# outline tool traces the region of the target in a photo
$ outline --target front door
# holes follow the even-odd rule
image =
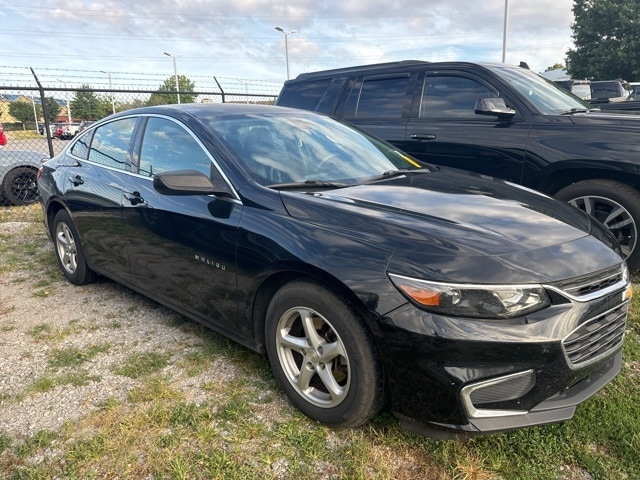
[[[468,73],[426,73],[416,92],[413,114],[407,125],[404,149],[410,154],[423,161],[475,172],[512,181],[518,183],[522,179],[530,122],[522,113],[517,111],[515,116],[504,118],[475,114],[475,101],[480,98],[499,97],[501,93],[481,80]],[[511,106],[509,100],[504,100]]]
[[[238,225],[243,206],[236,200],[205,195],[171,196],[158,193],[153,186],[153,176],[160,172],[178,170],[197,170],[209,176],[214,166],[210,155],[187,129],[173,120],[161,117],[148,117],[145,127],[139,157],[139,172],[130,176],[125,187],[123,217],[131,268],[132,281],[153,296],[159,297],[220,326],[232,333],[236,331],[235,319],[237,310],[235,246]]]

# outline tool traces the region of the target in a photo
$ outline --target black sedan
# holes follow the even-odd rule
[[[45,219],[62,270],[71,283],[84,284],[102,275],[128,286],[269,357],[274,374],[291,401],[309,417],[335,427],[360,426],[388,404],[406,428],[429,435],[453,437],[513,429],[570,419],[576,406],[607,384],[619,372],[630,291],[628,274],[616,242],[604,227],[579,210],[530,190],[474,174],[423,165],[393,147],[342,123],[308,112],[268,106],[191,104],[128,110],[100,121],[74,139],[61,153],[43,165],[38,182]]]

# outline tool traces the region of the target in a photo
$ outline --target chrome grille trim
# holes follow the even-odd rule
[[[596,362],[622,346],[626,325],[629,301],[626,301],[616,307],[584,322],[562,340],[562,348],[571,367],[576,368],[581,368],[592,363]]]
[[[607,295],[616,291],[625,289],[628,285],[628,273],[625,262],[621,264],[589,274],[545,285],[545,288],[555,291],[573,300],[580,302],[587,302]]]

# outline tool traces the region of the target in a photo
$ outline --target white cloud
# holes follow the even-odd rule
[[[278,25],[298,32],[288,35],[289,63],[292,76],[305,71],[403,59],[501,61],[505,1],[432,0],[425,2],[402,0],[298,0],[141,0],[134,2],[119,0],[92,1],[76,0],[32,0],[26,5],[10,0],[4,9],[3,28],[0,39],[5,48],[0,65],[41,68],[171,74],[172,66],[164,51],[181,56],[178,61],[180,72],[188,76],[217,76],[281,80],[286,76],[284,36],[273,28]],[[536,72],[562,61],[571,44],[572,0],[542,0],[527,2],[511,0],[509,7],[507,62],[516,63],[524,59]]]

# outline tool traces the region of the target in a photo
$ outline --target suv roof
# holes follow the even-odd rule
[[[419,60],[401,60],[403,61],[388,62],[373,64],[358,65],[333,69],[314,71],[301,73],[293,79],[287,81],[284,83],[310,78],[325,77],[323,76],[332,77],[341,74],[351,74],[355,72],[394,70],[399,67],[420,67],[425,65],[446,66],[454,66],[458,67],[462,65],[491,67],[489,66],[494,66],[505,67],[509,68],[513,67],[529,69],[528,65],[522,61],[519,65],[514,65],[491,62],[446,61],[434,62]]]
[[[389,62],[374,64],[345,67],[333,69],[302,73],[297,76],[296,79],[303,79],[307,77],[312,77],[324,75],[333,75],[341,73],[350,73],[356,71],[384,69],[391,69],[400,66],[419,66],[431,63],[427,61],[413,60],[402,60],[404,61]]]

